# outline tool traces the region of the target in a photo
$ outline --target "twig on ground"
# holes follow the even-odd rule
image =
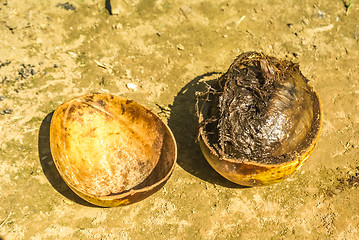
[[[12,214],[11,210],[8,215],[5,219],[0,225],[0,230],[1,228],[8,220]]]

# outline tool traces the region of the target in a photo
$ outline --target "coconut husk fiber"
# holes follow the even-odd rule
[[[277,164],[293,158],[305,144],[305,140],[312,128],[313,116],[313,103],[315,96],[314,90],[308,85],[308,81],[299,70],[299,65],[287,60],[280,60],[274,57],[267,56],[263,53],[251,52],[246,52],[237,57],[225,74],[208,87],[207,91],[199,95],[198,100],[201,118],[200,127],[204,130],[207,140],[220,157],[241,161],[253,161],[261,163]]]

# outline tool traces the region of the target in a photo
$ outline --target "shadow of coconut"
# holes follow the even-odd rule
[[[40,162],[44,173],[46,177],[54,189],[55,189],[61,194],[72,201],[85,206],[98,207],[85,201],[75,194],[66,184],[61,177],[55,165],[51,154],[50,143],[50,125],[53,112],[50,112],[44,119],[41,124],[39,132],[38,141],[38,149]]]
[[[206,90],[206,84],[202,81],[209,76],[210,80],[205,82],[209,83],[217,79],[215,75],[220,74],[217,72],[210,72],[196,77],[182,88],[175,98],[173,105],[171,108],[171,114],[168,123],[176,139],[178,147],[178,154],[177,163],[187,172],[205,181],[215,184],[230,188],[244,188],[244,187],[231,182],[223,177],[213,169],[205,159],[197,142],[196,143],[198,132],[198,121],[195,107],[196,101],[196,92],[202,92]]]

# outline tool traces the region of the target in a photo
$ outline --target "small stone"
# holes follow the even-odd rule
[[[117,26],[116,24],[114,28],[117,29],[122,29],[123,27],[124,26],[120,23],[117,24]]]
[[[177,44],[177,46],[176,46],[178,50],[184,50],[184,46],[181,44]]]
[[[137,91],[137,85],[133,83],[129,83],[126,85],[128,89],[135,91]]]

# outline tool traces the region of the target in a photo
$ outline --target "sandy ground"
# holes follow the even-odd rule
[[[278,1],[222,0],[195,1],[143,0],[125,1],[120,15],[110,15],[107,0],[72,0],[68,1],[48,0],[0,0],[0,240],[25,239],[357,239],[359,234],[359,52],[359,1],[355,1],[347,12],[348,1]],[[226,70],[237,55],[248,50],[261,51],[270,55],[298,62],[301,70],[321,97],[324,114],[323,128],[317,147],[307,162],[291,177],[277,184],[265,187],[244,188],[231,183],[220,176],[207,164],[196,142],[196,120],[194,106],[194,92],[203,89],[203,82],[214,78]],[[63,183],[56,171],[45,139],[52,111],[64,100],[89,92],[105,92],[128,97],[150,108],[168,122],[177,140],[179,154],[174,173],[163,188],[145,200],[125,207],[101,208],[90,205],[79,198]]]

